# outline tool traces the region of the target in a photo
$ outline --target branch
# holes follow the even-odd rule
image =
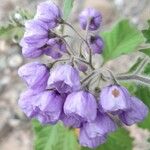
[[[141,82],[147,85],[150,85],[150,78],[143,76],[134,74],[132,75],[123,75],[115,77],[118,79],[116,80],[134,80],[138,82]]]

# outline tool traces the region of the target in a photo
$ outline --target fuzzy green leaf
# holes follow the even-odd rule
[[[139,32],[133,24],[132,24],[127,20],[122,20],[113,27],[111,31],[101,33],[105,43],[105,46],[103,54],[104,60],[105,62],[115,58],[121,55],[125,54],[130,53],[136,50],[136,49],[140,44],[144,42],[144,38],[141,32]]]
[[[138,50],[141,52],[149,56],[150,58],[150,48],[146,48],[148,49],[144,49]]]
[[[51,125],[44,126],[40,125],[40,123],[36,121],[33,121],[33,125],[35,133],[35,142],[34,146],[35,150],[77,150],[79,146],[77,142],[77,139],[73,131],[68,129],[61,124]]]
[[[148,20],[148,27],[149,25],[148,29],[146,29],[142,31],[144,36],[146,39],[146,43],[150,43],[150,20]]]
[[[70,14],[73,7],[74,0],[64,0],[64,6],[63,10],[64,14],[64,19],[66,20]]]

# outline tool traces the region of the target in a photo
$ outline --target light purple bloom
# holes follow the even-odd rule
[[[25,30],[26,28],[25,33],[23,39],[21,41],[20,45],[23,47],[28,47],[31,48],[29,47],[33,48],[32,47],[36,48],[40,48],[45,45],[48,40],[48,28],[47,24],[42,22],[38,20],[30,20],[26,22],[25,25]]]
[[[86,121],[90,122],[95,120],[97,112],[97,107],[96,100],[94,96],[88,92],[84,91],[80,91],[78,92],[74,92],[68,95],[64,104],[64,112],[66,115],[77,119],[77,120]]]
[[[96,30],[100,27],[102,21],[102,17],[100,12],[92,8],[86,8],[86,9],[82,11],[79,17],[80,24],[82,28],[83,29],[85,30],[89,22],[89,28],[87,28],[91,31]]]
[[[147,116],[149,111],[148,112],[148,108],[142,101],[135,97],[131,97],[131,107],[130,109],[123,112],[119,115],[119,117],[124,124],[129,125],[130,125],[143,121],[146,116]]]
[[[39,4],[37,8],[37,12],[35,18],[36,19],[38,19],[42,21],[47,23],[48,24],[50,29],[56,27],[59,23],[61,20],[61,12],[58,6],[53,3],[49,1],[45,1],[47,2],[43,2]]]
[[[95,53],[99,54],[102,54],[104,46],[104,43],[101,37],[97,35],[98,36],[91,36],[89,42],[89,44],[92,50],[93,54],[97,54]]]
[[[40,100],[38,104],[38,109],[39,107],[40,111],[36,118],[42,123],[44,124],[46,123],[50,123],[55,124],[60,118],[60,116],[62,112],[63,103],[64,103],[62,98],[61,97],[57,92],[53,91],[46,91],[41,94]]]
[[[38,62],[32,62],[34,63],[30,63],[26,64],[19,68],[18,73],[21,78],[25,81],[29,88],[31,88],[35,90],[40,90],[40,91],[45,89],[47,85],[47,83],[49,76],[49,70],[45,65]]]
[[[90,122],[84,123],[83,128],[84,126],[84,131],[85,129],[87,134],[90,138],[94,138],[98,136],[103,136],[111,132],[114,132],[116,130],[116,126],[112,119],[106,114],[101,114],[103,113],[98,112],[96,119],[92,122]]]
[[[65,53],[67,50],[65,43],[60,39],[58,38],[51,38],[53,39],[49,39],[48,43],[47,41],[47,46],[44,50],[46,55],[48,55],[55,59],[57,59],[61,57],[62,57],[62,53]]]
[[[41,48],[36,48],[29,46],[25,46],[27,47],[23,47],[22,50],[22,55],[27,58],[36,58],[42,55],[44,52]]]
[[[55,124],[59,119],[62,111],[63,101],[61,97],[57,92],[53,91],[46,91],[39,93],[35,93],[35,92],[31,90],[27,90],[29,91],[24,92],[21,96],[19,100],[19,105],[20,107],[27,116],[31,118],[35,118],[39,120],[42,124],[48,124],[46,123]]]
[[[66,64],[64,65],[60,65],[55,68],[52,70],[51,70],[49,79],[48,80],[48,87],[50,88],[54,88],[60,93],[66,93],[79,90],[81,87],[79,74],[77,70],[70,65]]]
[[[87,135],[86,131],[83,126],[80,130],[79,141],[80,145],[85,146],[83,147],[95,148],[102,144],[106,142],[106,135],[102,136],[98,136],[91,138]]]
[[[82,125],[82,120],[80,120],[80,119],[76,117],[72,117],[71,115],[71,117],[63,113],[62,114],[60,118],[60,119],[63,123],[65,126],[69,127],[80,128]]]
[[[21,94],[19,99],[18,103],[23,112],[25,113],[27,117],[31,118],[35,117],[38,112],[38,109],[35,104],[37,104],[39,100],[40,96],[40,94],[38,94],[34,91],[30,89],[26,91]]]
[[[100,94],[100,99],[99,104],[101,109],[102,108],[104,112],[114,112],[126,110],[130,108],[130,102],[131,100],[130,95],[127,89],[119,85],[112,85],[108,86],[102,89],[101,93]]]

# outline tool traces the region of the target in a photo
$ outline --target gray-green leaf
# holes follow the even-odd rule
[[[74,0],[64,0],[64,9],[63,7],[64,19],[66,20],[70,14],[73,7]]]
[[[135,51],[138,46],[142,43],[144,42],[144,38],[141,32],[139,32],[133,24],[132,24],[127,20],[122,20],[113,27],[111,31],[105,32],[102,33],[102,37],[104,38],[105,46],[103,54],[104,60],[105,62],[115,58],[123,54],[126,54]]]
[[[35,150],[76,150],[80,147],[79,146],[77,142],[77,139],[74,132],[73,131],[68,129],[61,124],[51,125],[44,126],[40,125],[40,123],[36,121],[33,121],[33,125],[35,133],[35,142],[34,146]]]

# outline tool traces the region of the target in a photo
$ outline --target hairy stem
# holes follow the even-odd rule
[[[123,75],[115,77],[118,78],[116,79],[121,81],[126,80],[132,80],[143,83],[149,85],[150,85],[150,78],[143,76],[135,74],[130,74],[132,75]]]

